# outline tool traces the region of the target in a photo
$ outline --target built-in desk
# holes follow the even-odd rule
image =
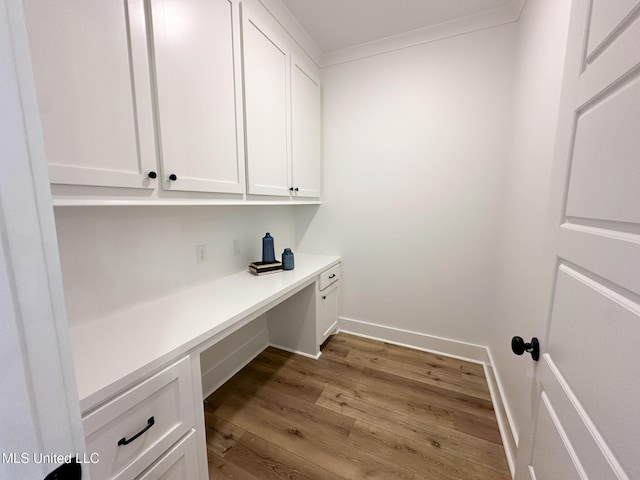
[[[269,336],[274,338],[277,346],[317,358],[320,352],[316,326],[317,308],[311,302],[316,302],[316,287],[322,274],[340,263],[340,257],[311,255],[296,253],[294,270],[256,277],[245,271],[118,312],[107,317],[70,329],[77,385],[85,430],[91,430],[96,437],[110,429],[109,418],[119,412],[141,410],[141,393],[135,391],[143,387],[158,397],[174,382],[177,395],[185,390],[184,384],[171,379],[180,378],[179,369],[190,368],[191,378],[186,384],[194,391],[192,401],[196,418],[191,435],[197,439],[200,466],[206,470],[200,363],[200,353],[277,306],[278,315],[284,318],[269,323]],[[121,436],[133,436],[147,420],[146,414],[140,413],[131,422],[131,431],[123,431]],[[119,468],[125,469],[120,478],[138,478],[142,470],[131,467],[129,474],[125,471],[129,466],[125,462]],[[123,446],[114,447],[115,457],[122,456]],[[298,306],[294,294],[307,298]],[[158,431],[155,424],[148,431]],[[190,357],[187,363],[181,362],[184,357]],[[202,471],[197,477],[207,478]],[[94,442],[87,440],[88,449]]]

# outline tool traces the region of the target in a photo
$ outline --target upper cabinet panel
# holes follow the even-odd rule
[[[321,111],[320,82],[311,69],[297,58],[293,58],[291,70],[291,97],[292,119],[292,184],[296,196],[311,197],[320,197],[321,161]]]
[[[69,0],[54,2],[47,0],[24,0],[36,89],[55,205],[215,204],[257,202],[290,203],[300,196],[300,203],[318,202],[320,194],[320,96],[319,69],[259,0]]]
[[[234,37],[234,23],[237,19],[237,6],[228,0],[151,0],[152,38],[157,96],[157,113],[159,142],[163,173],[162,184],[165,189],[207,192],[244,193],[244,161],[240,158],[242,135],[241,86],[234,75],[238,38]],[[169,180],[170,175],[175,175],[175,180]]]
[[[258,2],[245,1],[242,6],[243,64],[244,68],[248,193],[252,194],[300,197],[320,197],[320,85],[317,66],[303,60],[305,56],[285,31]]]
[[[136,188],[153,188],[157,182],[147,177],[149,171],[156,170],[144,10],[142,0],[107,2],[99,0],[66,0],[62,3],[43,0],[25,0],[24,4],[46,153],[50,167],[51,183],[104,186],[122,186]]]
[[[252,194],[288,196],[290,192],[289,163],[289,53],[284,43],[275,32],[271,31],[257,13],[243,4],[243,54],[246,126],[248,193]]]

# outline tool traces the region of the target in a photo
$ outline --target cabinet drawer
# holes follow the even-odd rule
[[[319,289],[323,290],[333,283],[340,279],[340,265],[338,264],[325,271],[320,274]]]
[[[183,439],[168,452],[155,464],[147,471],[136,480],[195,480],[201,477],[198,470],[197,445],[195,431],[191,431],[188,436]]]
[[[104,480],[128,480],[133,479],[148,467],[193,427],[195,422],[191,369],[189,357],[185,357],[146,380],[84,417],[83,422],[87,452],[98,453],[99,461],[91,466],[92,478]]]

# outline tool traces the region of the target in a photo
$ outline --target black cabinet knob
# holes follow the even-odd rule
[[[177,176],[174,174],[170,174],[168,178],[169,178],[170,181],[175,181],[177,180]]]
[[[157,173],[154,171],[150,171],[147,176],[149,177],[147,178],[153,179],[157,178]]]
[[[299,190],[298,186],[297,188],[296,186],[294,189],[295,192],[298,192]]]
[[[293,192],[294,190],[293,186],[292,188],[291,186],[289,189],[290,192]]]
[[[515,335],[512,339],[511,344],[512,351],[517,355],[521,355],[525,352],[530,353],[534,361],[539,361],[540,348],[538,339],[535,337],[533,337],[530,343],[526,343],[523,338]]]

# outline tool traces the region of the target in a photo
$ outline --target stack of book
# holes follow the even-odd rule
[[[263,262],[254,262],[249,265],[249,271],[255,275],[261,275],[279,272],[283,270],[283,264],[277,261],[271,262]]]

